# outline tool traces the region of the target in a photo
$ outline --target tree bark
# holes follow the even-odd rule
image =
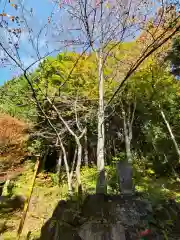
[[[48,149],[46,149],[42,160],[41,167],[40,165],[41,170],[44,170],[45,166],[45,164],[49,150],[49,147],[46,148]]]
[[[82,160],[82,146],[80,140],[84,135],[85,133],[86,127],[82,132],[80,136],[79,137],[75,136],[75,138],[77,146],[77,161],[76,170],[76,174],[78,185],[78,194],[81,195],[82,195],[82,190],[81,175],[80,171]]]
[[[76,147],[74,154],[73,160],[71,168],[71,169],[70,175],[71,181],[73,176],[75,165],[75,164],[77,156],[77,149]]]
[[[123,118],[124,126],[124,135],[125,141],[126,155],[128,163],[132,163],[132,159],[131,148],[131,140],[129,135],[129,131],[133,132],[132,131],[132,129],[128,128],[126,120],[126,115],[124,112],[123,116],[124,114]]]
[[[162,109],[161,108],[160,112],[163,119],[169,132],[169,133],[174,144],[174,146],[176,150],[179,160],[179,164],[180,162],[180,150],[176,141],[175,137],[173,133],[170,125]]]
[[[136,103],[135,101],[134,106],[131,114],[130,104],[128,107],[127,111],[125,111],[122,103],[121,102],[123,121],[124,137],[126,153],[126,159],[123,161],[118,161],[116,166],[117,172],[119,178],[120,186],[120,190],[122,193],[123,194],[133,194],[134,189],[132,177],[133,177],[132,162],[131,142],[132,140],[132,127],[134,119],[134,115],[136,107]]]
[[[60,183],[60,176],[61,172],[60,174],[62,163],[62,151],[59,152],[59,157],[57,161],[57,170],[59,185]]]
[[[84,161],[86,166],[90,165],[89,164],[88,159],[88,146],[87,133],[87,128],[84,136]]]
[[[66,151],[63,144],[61,139],[59,135],[59,137],[60,145],[62,150],[64,163],[65,165],[66,172],[68,185],[68,189],[69,195],[72,195],[73,192],[72,187],[72,180],[70,176],[70,172],[68,163],[67,158]]]
[[[81,195],[82,195],[82,190],[81,175],[80,170],[81,166],[82,156],[82,146],[80,142],[78,142],[77,145],[77,161],[76,170],[76,174],[78,185],[78,194]]]
[[[107,189],[105,175],[105,171],[104,166],[105,168],[104,151],[105,134],[104,125],[104,85],[103,66],[103,54],[102,50],[100,50],[99,57],[99,100],[98,119],[98,130],[97,149],[97,165],[98,175],[96,187],[96,193],[107,193]]]
[[[125,145],[126,151],[126,155],[128,163],[132,164],[132,160],[131,143],[133,135],[132,130],[132,129],[134,118],[134,116],[136,108],[136,101],[134,101],[132,112],[129,104],[126,112],[124,109],[122,104],[121,102],[122,108],[123,121],[124,135]]]

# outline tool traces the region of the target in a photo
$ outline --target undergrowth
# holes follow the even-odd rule
[[[67,187],[65,174],[62,174],[60,186],[58,184],[59,180],[57,174],[42,172],[38,174],[32,196],[27,216],[22,234],[22,239],[26,239],[28,232],[31,231],[31,239],[36,239],[40,232],[40,230],[43,225],[50,217],[59,200],[66,199],[68,191]],[[142,174],[140,169],[135,166],[134,165],[135,171],[134,181],[136,185],[136,190],[140,192],[155,205],[159,203],[164,199],[173,198],[180,203],[180,187],[171,179],[157,179],[153,171],[148,170]],[[23,173],[16,179],[15,184],[12,190],[12,195],[21,195],[28,197],[32,182],[34,164],[31,162],[26,162]],[[20,210],[12,213],[0,213],[0,227],[5,221],[6,225],[6,230],[3,234],[3,239],[5,240],[16,239],[16,234],[21,214]],[[96,181],[96,168],[88,168],[84,167],[81,172],[83,189],[84,195],[95,193]],[[109,194],[115,194],[119,193],[118,180],[114,166],[106,168],[108,191]]]

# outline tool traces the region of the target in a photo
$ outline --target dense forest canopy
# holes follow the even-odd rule
[[[179,116],[178,112],[180,83],[171,72],[170,63],[160,59],[159,54],[155,54],[147,59],[143,64],[140,69],[136,71],[126,83],[116,97],[112,105],[108,106],[105,110],[105,121],[106,141],[105,152],[107,164],[111,164],[112,159],[126,154],[125,145],[124,118],[131,123],[128,130],[128,134],[132,134],[131,145],[132,156],[145,159],[153,164],[156,169],[162,173],[168,169],[168,174],[172,171],[168,168],[177,169],[179,162],[179,158],[167,127],[161,115],[161,111],[163,111],[170,125],[177,143],[179,140]],[[81,142],[83,150],[82,164],[87,162],[96,164],[96,155],[95,151],[97,140],[96,141],[97,127],[97,109],[98,91],[97,84],[98,70],[96,66],[96,60],[94,54],[88,54],[79,60],[67,82],[64,84],[63,79],[66,79],[73,66],[74,62],[81,56],[77,53],[68,52],[59,54],[55,57],[49,57],[43,61],[39,67],[33,72],[29,76],[33,81],[35,91],[38,100],[45,113],[54,125],[61,136],[68,156],[69,165],[72,160],[75,149],[74,137],[59,119],[58,114],[43,96],[47,95],[53,102],[66,123],[75,135],[81,135],[82,131],[86,128],[86,135],[82,137]],[[57,138],[46,118],[41,113],[33,98],[29,85],[24,77],[20,77],[9,81],[1,87],[1,111],[4,112],[35,125],[31,138],[35,141],[41,141],[41,147],[49,145],[56,147]],[[139,45],[139,41],[135,42],[125,43],[118,47],[114,51],[118,60],[122,59],[124,62],[123,68],[115,66],[113,56],[109,56],[104,71],[104,76],[105,80],[104,91],[105,95],[104,100],[107,104],[119,82],[119,80],[126,68],[132,57],[132,49]],[[124,58],[124,50],[128,56]],[[87,139],[88,143],[85,142],[85,136]],[[62,83],[63,87],[59,88]]]

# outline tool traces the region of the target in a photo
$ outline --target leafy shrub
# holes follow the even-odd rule
[[[118,152],[120,153],[116,154],[117,155],[112,158],[112,163],[116,163],[117,161],[121,161],[125,160],[126,156],[125,152]]]
[[[89,167],[84,167],[81,169],[82,183],[83,187],[85,192],[94,193],[95,191],[96,186],[97,174],[97,169],[95,167],[87,168]]]
[[[113,164],[111,165],[106,167],[107,178],[108,192],[110,194],[115,194],[119,193],[119,182],[116,170],[116,168],[115,164]]]

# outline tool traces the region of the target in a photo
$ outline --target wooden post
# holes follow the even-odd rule
[[[33,180],[32,181],[32,185],[30,190],[28,199],[24,206],[23,214],[22,215],[19,226],[17,234],[17,239],[19,240],[22,232],[23,228],[26,218],[29,207],[29,205],[31,198],[35,183],[36,178],[38,171],[40,163],[40,159],[39,156],[40,158],[39,154],[37,157],[37,161],[35,165],[34,172]]]

